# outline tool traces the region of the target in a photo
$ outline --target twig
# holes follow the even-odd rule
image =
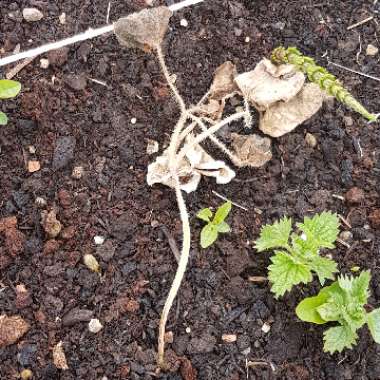
[[[352,229],[352,228],[351,224],[346,220],[348,219],[345,219],[342,215],[338,214],[339,219],[350,229]]]
[[[354,73],[358,75],[372,79],[380,82],[380,78],[367,74],[354,70],[339,64],[335,63],[331,61],[328,61],[328,65],[332,65],[338,67],[347,71],[350,72]]]
[[[13,68],[6,74],[6,79],[10,79],[9,80],[16,76],[22,69],[32,62],[35,58],[36,57],[32,57],[26,59],[22,62],[18,64]]]
[[[352,247],[347,243],[346,242],[339,238],[337,238],[337,242],[338,242],[347,248],[348,248]]]
[[[212,193],[216,196],[225,201],[230,201],[232,205],[233,205],[239,208],[244,210],[245,211],[249,211],[249,209],[234,202],[229,200],[229,199],[220,194],[213,190],[212,189]]]
[[[93,78],[88,77],[89,80],[100,85],[105,86],[103,87],[108,87],[107,83]]]
[[[352,25],[347,28],[347,30],[350,30],[357,27],[362,25],[370,21],[375,17],[373,16],[371,16],[367,18]]]
[[[54,50],[85,40],[94,38],[113,31],[115,25],[111,24],[95,29],[90,28],[85,32],[62,40],[55,42],[46,44],[37,48],[33,49],[13,55],[0,59],[0,67],[23,59],[37,56],[52,50]],[[168,7],[173,12],[177,11],[185,7],[197,4],[205,0],[185,0],[181,2]]]
[[[166,237],[168,241],[170,247],[174,255],[177,262],[177,264],[180,260],[180,254],[175,240],[171,234],[166,226],[162,225],[161,228],[162,231]]]
[[[110,2],[109,0],[107,9],[106,24],[110,23],[109,22],[110,15],[111,5],[111,0]]]

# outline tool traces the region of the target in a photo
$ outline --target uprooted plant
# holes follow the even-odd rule
[[[267,59],[262,60],[253,71],[239,75],[234,64],[226,62],[217,69],[210,89],[196,105],[186,105],[175,84],[175,79],[168,70],[162,48],[162,44],[172,12],[166,7],[158,7],[132,14],[117,21],[114,30],[121,45],[155,53],[164,76],[178,104],[180,115],[170,139],[168,148],[148,168],[147,181],[149,185],[160,183],[174,188],[181,220],[183,237],[181,254],[176,273],[161,315],[158,342],[158,366],[165,369],[164,351],[165,339],[165,329],[168,315],[181,283],[188,263],[191,239],[189,217],[182,191],[189,193],[196,190],[202,176],[210,176],[215,178],[217,184],[226,184],[234,178],[235,172],[223,161],[214,159],[199,145],[208,139],[229,158],[236,167],[260,167],[271,159],[271,139],[254,134],[248,135],[232,134],[232,151],[215,135],[219,130],[231,123],[242,119],[246,128],[251,128],[252,120],[250,112],[250,105],[254,106],[261,114],[259,129],[274,138],[289,132],[316,113],[322,105],[325,95],[314,83],[305,85],[305,76],[291,64],[275,64]],[[236,95],[243,97],[242,107],[234,113],[223,118],[225,105],[228,99]]]
[[[0,81],[0,100],[9,99],[13,98],[17,96],[21,89],[21,85],[19,82],[11,80],[3,79],[1,80]],[[0,125],[6,125],[8,121],[7,115],[4,113],[0,111]]]

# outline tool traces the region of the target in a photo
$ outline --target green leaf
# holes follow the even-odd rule
[[[6,125],[8,121],[7,115],[5,113],[1,112],[0,113],[0,125]]]
[[[21,88],[21,84],[17,81],[9,80],[3,79],[5,80],[0,80],[0,99],[7,99],[16,97],[19,92],[20,92]]]
[[[217,229],[218,232],[221,233],[227,233],[231,231],[231,229],[229,225],[227,225],[229,224],[223,221],[219,224],[215,225]]]
[[[201,232],[201,239],[200,243],[202,248],[206,248],[213,244],[216,240],[218,236],[218,232],[216,226],[211,223],[205,226],[204,226]]]
[[[312,281],[312,276],[309,266],[296,262],[292,256],[285,252],[277,251],[275,255],[271,257],[272,264],[268,266],[269,272],[268,278],[272,284],[271,290],[275,295],[276,298],[283,296],[285,292],[291,290],[292,286],[301,283],[307,283]]]
[[[326,302],[318,307],[317,310],[318,313],[324,321],[337,321],[340,319],[341,315],[341,309],[338,305],[333,302]]]
[[[343,351],[343,349],[347,348],[351,349],[356,342],[357,336],[356,332],[354,332],[347,326],[337,326],[330,328],[324,332],[324,351],[332,354],[335,352],[339,352]]]
[[[230,212],[232,207],[232,203],[229,201],[226,202],[218,208],[215,214],[213,221],[214,224],[219,224],[223,222]]]
[[[356,277],[353,279],[352,290],[352,295],[358,298],[359,302],[363,305],[366,304],[369,296],[369,285],[371,277],[370,271],[364,271],[358,276],[360,277]]]
[[[317,324],[323,324],[327,323],[320,315],[317,310],[318,307],[322,305],[326,302],[328,298],[328,294],[318,294],[317,296],[305,298],[304,300],[300,302],[296,308],[296,314],[301,321],[309,322]]]
[[[304,223],[297,223],[297,227],[298,227],[305,233],[306,237],[306,241],[313,247],[318,248],[322,247],[329,248],[334,248],[334,243],[338,235],[339,231],[339,220],[336,214],[329,212],[323,212],[320,214],[316,214],[313,218],[305,217],[304,219]]]
[[[285,217],[272,225],[267,225],[262,228],[259,239],[256,240],[255,244],[255,248],[260,252],[268,249],[275,248],[288,248],[288,243],[291,230],[292,226],[292,219]]]
[[[367,314],[367,321],[368,327],[375,342],[379,344],[380,344],[380,308],[378,308]]]
[[[312,270],[316,273],[322,286],[324,285],[326,279],[334,280],[335,276],[333,274],[338,272],[337,263],[331,259],[319,256],[315,256],[315,257],[310,258],[310,266]]]
[[[206,222],[210,222],[210,220],[213,215],[212,210],[211,212],[210,208],[204,208],[197,213],[196,217]]]

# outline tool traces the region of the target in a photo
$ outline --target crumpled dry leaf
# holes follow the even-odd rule
[[[294,97],[302,88],[305,81],[305,77],[303,73],[294,70],[293,65],[282,65],[276,66],[269,59],[264,59],[258,63],[255,70],[238,75],[235,80],[243,95],[251,104],[261,111],[265,110],[273,104],[281,100],[288,101]]]
[[[271,140],[268,138],[260,136],[256,134],[248,135],[240,135],[232,132],[231,136],[233,140],[232,144],[234,148],[236,156],[240,159],[241,163],[240,167],[248,166],[253,167],[260,167],[267,163],[272,157],[271,146]]]
[[[235,82],[235,78],[237,75],[237,70],[235,65],[231,61],[227,61],[219,66],[215,71],[214,75],[214,79],[210,89],[210,98],[220,100],[233,93],[238,90],[237,86]]]
[[[235,172],[226,165],[223,161],[214,159],[206,153],[204,149],[198,144],[188,151],[186,156],[178,166],[177,172],[180,182],[180,189],[188,193],[192,192],[196,190],[200,181],[202,175],[211,176],[216,178],[216,183],[221,184],[229,183],[235,176]],[[152,163],[148,166],[147,183],[151,186],[156,183],[161,183],[173,188],[175,187],[175,182],[170,172],[169,166],[168,151],[166,150],[161,156],[157,157],[156,161]],[[194,139],[194,135],[190,134],[186,138],[185,146],[192,143]]]
[[[0,348],[16,343],[30,328],[29,324],[20,316],[15,315],[9,317],[5,315],[0,315]]]
[[[149,51],[162,43],[167,30],[172,11],[168,8],[164,6],[149,9],[145,9],[139,12],[131,14],[124,18],[120,18],[115,24],[114,28],[114,32],[120,44],[132,48],[138,48],[144,51]]]
[[[197,109],[199,115],[202,116],[210,117],[211,119],[216,120],[220,119],[223,113],[224,108],[225,104],[221,101],[220,100],[210,99],[207,103],[200,105]]]
[[[61,340],[53,349],[53,361],[56,368],[64,370],[68,370],[69,368],[67,364],[67,362],[65,354],[62,347],[63,343]]]
[[[299,125],[312,116],[320,109],[326,96],[324,92],[320,89],[318,85],[312,83],[308,83],[297,96],[287,102],[278,102],[267,110],[262,118],[261,118],[259,127],[261,131],[270,136],[275,137],[279,137],[294,130]]]

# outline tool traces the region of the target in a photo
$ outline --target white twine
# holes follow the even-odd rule
[[[112,32],[114,28],[113,24],[94,29],[90,28],[86,32],[55,42],[46,44],[37,48],[16,54],[0,59],[0,67],[27,58],[32,58],[52,50],[55,50],[75,43],[81,41],[94,38],[107,33]],[[168,7],[173,12],[177,11],[183,8],[203,2],[205,0],[185,0],[181,2]]]

